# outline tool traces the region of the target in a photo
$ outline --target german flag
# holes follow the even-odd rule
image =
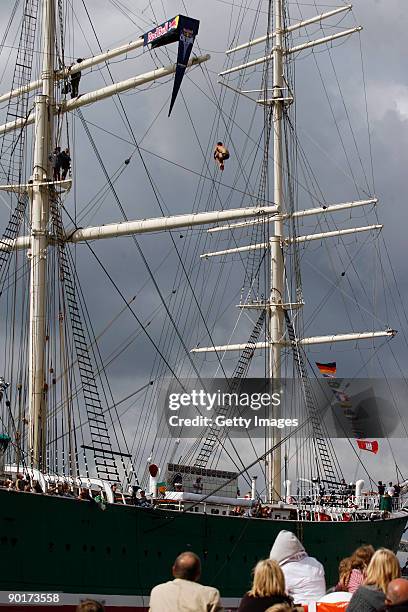
[[[316,365],[322,375],[326,377],[335,377],[336,375],[336,362],[324,363],[322,363],[316,362]]]

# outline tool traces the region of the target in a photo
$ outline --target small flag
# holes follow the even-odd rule
[[[316,365],[322,375],[326,377],[335,377],[336,373],[336,362],[324,363],[322,363],[316,362]]]
[[[157,489],[160,494],[164,494],[165,493],[167,489],[166,486],[166,482],[160,482],[158,483],[157,484]]]
[[[361,450],[365,450],[371,452],[375,454],[379,451],[379,446],[378,441],[374,440],[375,441],[370,441],[362,440],[358,439],[357,442],[358,446]]]

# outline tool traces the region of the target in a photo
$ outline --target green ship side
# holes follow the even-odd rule
[[[328,522],[304,522],[285,520],[251,519],[238,517],[110,505],[103,511],[94,503],[34,494],[0,490],[0,554],[3,561],[0,576],[0,591],[39,591],[73,593],[95,593],[119,595],[147,595],[155,584],[169,579],[172,562],[179,552],[190,549],[198,553],[203,562],[202,582],[216,586],[225,598],[240,598],[248,587],[252,569],[257,560],[267,557],[273,541],[281,529],[291,530],[300,538],[308,552],[324,563],[328,587],[336,582],[339,560],[364,543],[370,543],[376,547],[384,546],[397,551],[408,517],[402,513],[394,518],[374,521]]]

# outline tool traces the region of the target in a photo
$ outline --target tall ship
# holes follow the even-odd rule
[[[177,4],[178,15],[163,16],[164,3],[152,2],[138,11],[126,0],[95,3],[77,0],[17,0],[11,3],[0,48],[2,69],[0,169],[1,183],[0,295],[2,347],[0,362],[0,603],[74,606],[89,596],[111,606],[147,610],[151,587],[170,578],[172,562],[181,551],[192,550],[202,559],[202,582],[219,588],[225,609],[237,609],[257,560],[267,557],[278,532],[289,529],[324,566],[328,587],[336,582],[339,561],[365,542],[397,551],[407,523],[407,483],[393,451],[400,496],[383,501],[376,486],[386,470],[380,450],[390,443],[396,428],[367,429],[350,390],[362,376],[388,380],[384,355],[396,357],[391,343],[405,340],[406,312],[378,220],[369,124],[365,154],[358,148],[358,135],[346,105],[335,61],[337,46],[361,36],[349,3],[331,7],[274,0],[236,4],[215,0],[191,16],[183,0]],[[162,393],[175,386],[186,393],[189,387],[227,389],[230,399],[217,407],[218,421],[180,422],[172,430]],[[325,160],[324,188],[318,180],[299,125],[312,117],[297,102],[296,75],[315,102],[317,85],[306,82],[306,60],[314,61],[330,114],[313,114],[322,142],[303,132]],[[291,387],[290,400],[267,407],[260,430],[239,427],[241,413],[231,398],[249,390],[280,390]],[[213,46],[227,43],[224,65],[215,73],[204,33],[213,30]],[[105,51],[97,28],[116,37],[126,23],[134,38]],[[347,167],[323,145],[329,129],[337,134]],[[336,86],[337,108],[323,74],[328,66]],[[222,4],[229,5],[229,23],[215,19]],[[345,196],[331,201],[344,182]],[[407,442],[402,424],[397,446]],[[321,410],[319,391],[329,400]],[[343,423],[330,430],[332,416]],[[366,94],[363,68],[360,95]],[[350,484],[350,462],[357,466]]]

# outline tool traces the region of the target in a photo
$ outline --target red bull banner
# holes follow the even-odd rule
[[[152,48],[156,48],[170,43],[175,42],[179,39],[179,33],[178,29],[180,16],[176,16],[151,30],[144,35],[144,46],[151,44]]]
[[[178,41],[179,43],[177,57],[177,63],[172,94],[170,105],[169,114],[170,115],[179,91],[192,50],[194,42],[199,30],[199,21],[195,19],[182,15],[178,15],[151,30],[144,35],[144,46],[151,45],[151,48],[155,48]]]

